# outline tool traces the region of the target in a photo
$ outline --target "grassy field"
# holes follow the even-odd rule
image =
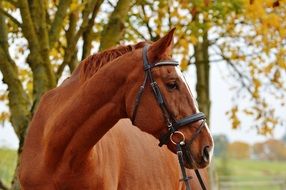
[[[221,183],[221,189],[236,190],[270,190],[268,189],[275,190],[281,190],[286,188],[286,161],[282,162],[283,161],[271,161],[249,160],[244,160],[222,159],[216,159],[215,162],[216,168],[218,172],[218,178]]]
[[[281,186],[276,181],[282,179],[285,183],[286,177],[286,162],[272,162],[268,161],[248,160],[219,159],[215,159],[215,164],[218,174],[218,178],[221,182],[225,183],[230,186],[224,188],[221,185],[221,189],[236,190],[274,190],[282,190]],[[16,151],[5,149],[0,149],[0,178],[5,185],[9,185],[13,175],[14,169],[16,165],[16,158],[17,154]]]
[[[8,187],[12,179],[17,160],[16,161],[17,156],[17,152],[14,150],[4,149],[0,149],[0,178],[3,183]]]
[[[221,169],[222,168],[226,168],[231,176],[245,176],[252,177],[268,175],[281,175],[286,176],[286,161],[271,161],[251,160],[238,160],[228,159],[230,160],[215,159],[215,162],[216,168],[220,169],[218,171],[220,176],[225,175]]]

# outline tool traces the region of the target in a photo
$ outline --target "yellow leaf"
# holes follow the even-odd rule
[[[253,98],[255,99],[259,99],[260,96],[258,90],[256,88],[252,94]]]
[[[239,128],[239,127],[241,123],[237,115],[238,109],[238,108],[239,107],[235,106],[230,110],[229,115],[230,113],[230,119],[232,123],[232,128],[235,129]]]
[[[254,115],[254,113],[252,111],[245,109],[244,112],[246,115]]]
[[[285,38],[286,36],[286,29],[284,28],[280,28],[280,30],[279,30],[281,38]]]
[[[185,39],[181,39],[183,40],[180,40],[180,44],[182,47],[183,48],[187,49],[189,45],[187,41]]]
[[[196,45],[198,41],[197,37],[196,37],[193,35],[191,35],[190,38],[190,42],[194,45]]]
[[[261,83],[258,79],[254,78],[253,81],[255,88],[258,89],[261,87]]]
[[[271,64],[267,65],[263,70],[266,75],[270,73],[274,65],[272,62]]]
[[[267,135],[272,134],[272,128],[267,125],[264,126],[260,128],[260,133],[264,135]]]
[[[3,102],[3,101],[8,100],[8,94],[9,93],[5,92],[2,94],[1,92],[0,97],[0,101]]]
[[[33,85],[32,81],[28,81],[26,88],[28,92],[28,94],[32,94],[33,90]]]
[[[286,69],[286,63],[284,59],[279,59],[278,58],[277,63],[279,66],[280,67],[283,69]]]
[[[186,71],[188,67],[188,60],[185,58],[183,58],[180,64],[180,66],[182,71]]]
[[[280,25],[281,21],[279,17],[280,16],[275,15],[277,14],[271,13],[267,16],[266,21],[268,26],[272,26],[276,28],[280,28]]]
[[[70,10],[71,12],[78,11],[84,10],[83,9],[84,7],[86,3],[87,2],[83,3],[78,3],[77,1],[73,1],[70,6]]]
[[[9,119],[10,117],[10,113],[8,112],[1,112],[0,115],[0,121],[4,121]]]
[[[273,83],[279,83],[279,80],[281,76],[280,70],[277,69],[275,72],[273,77],[272,80]]]
[[[78,5],[76,2],[72,2],[70,6],[70,8],[71,12],[75,11],[77,9]]]

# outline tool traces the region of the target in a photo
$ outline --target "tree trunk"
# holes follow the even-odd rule
[[[20,161],[21,152],[19,151],[22,151],[22,145],[21,148],[19,146],[17,160],[17,164],[15,170],[12,182],[11,190],[20,190],[21,188],[20,189],[20,184],[18,176],[18,172]],[[23,137],[22,142],[24,139]]]
[[[208,122],[210,118],[210,105],[211,107],[210,95],[209,91],[210,91],[209,79],[210,73],[210,65],[208,48],[209,46],[208,36],[208,32],[206,31],[205,31],[202,38],[202,41],[199,41],[194,47],[196,71],[197,75],[197,81],[196,88],[199,105],[199,109],[206,115]],[[218,189],[217,188],[214,162],[212,162],[209,168],[209,172],[210,186],[214,190]]]
[[[9,53],[8,48],[9,44],[8,43],[8,35],[4,16],[0,14],[0,32],[1,36],[0,45],[0,69],[3,75],[3,80],[8,86],[8,91],[9,107],[11,115],[10,120],[20,141],[19,146],[20,147],[18,151],[21,152],[26,130],[30,119],[30,114],[29,109],[31,104],[30,100],[23,87],[19,78],[18,73],[18,69],[15,62],[12,59]],[[14,179],[15,183],[17,183],[17,176],[15,172]],[[21,188],[15,186],[15,187],[11,188],[17,190]]]
[[[199,107],[200,111],[204,112],[207,118],[208,121],[210,117],[210,104],[209,83],[209,56],[208,51],[209,43],[207,37],[207,31],[203,36],[203,41],[196,44],[194,48],[195,50],[195,60],[197,76],[197,85],[196,83],[197,98],[199,103]]]

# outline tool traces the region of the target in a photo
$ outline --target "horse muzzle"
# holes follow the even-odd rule
[[[192,151],[191,146],[189,143],[182,147],[184,160],[184,165],[186,168],[193,169],[201,169],[206,167],[210,164],[213,152],[213,148],[210,146],[204,146],[201,151],[200,150],[198,154],[194,154],[196,153]]]

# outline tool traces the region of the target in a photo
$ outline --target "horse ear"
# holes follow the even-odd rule
[[[161,59],[165,59],[171,55],[173,46],[173,40],[174,32],[176,28],[172,28],[166,35],[155,42],[151,45],[148,51],[148,57],[150,62],[152,63],[157,61]]]

